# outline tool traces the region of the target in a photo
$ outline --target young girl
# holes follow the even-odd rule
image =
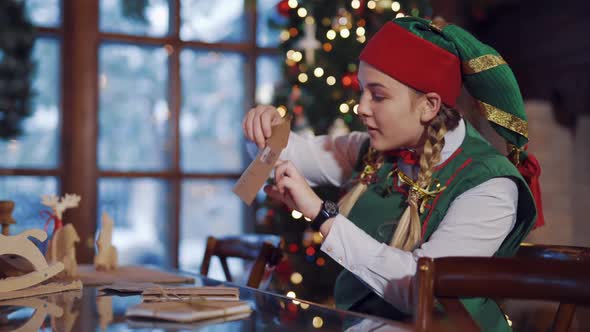
[[[311,227],[322,232],[324,240],[321,249],[347,269],[339,276],[335,288],[337,307],[395,319],[411,313],[413,304],[411,285],[418,257],[467,256],[512,256],[537,219],[534,197],[515,164],[530,177],[538,176],[539,169],[534,159],[521,149],[527,142],[527,124],[521,95],[512,72],[497,52],[457,26],[437,24],[419,18],[401,18],[388,23],[369,41],[361,55],[358,76],[362,89],[358,114],[368,130],[334,138],[323,136],[307,139],[291,133],[288,144],[275,168],[275,185],[265,187],[265,193],[312,219]],[[454,108],[463,85],[467,88],[492,126],[510,144],[511,152],[508,158],[492,147]],[[248,112],[243,122],[244,135],[262,148],[272,133],[271,126],[283,120],[273,106],[258,106]],[[511,330],[497,304],[490,299],[464,299],[462,303],[485,331]],[[354,185],[338,204],[320,199],[309,186],[327,183],[340,186]]]

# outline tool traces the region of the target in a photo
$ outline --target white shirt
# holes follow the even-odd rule
[[[515,182],[508,178],[493,178],[463,193],[452,202],[444,218],[428,240],[412,252],[403,251],[389,246],[374,239],[342,215],[336,216],[329,233],[324,240],[321,249],[345,268],[352,272],[380,296],[403,312],[411,313],[413,305],[410,290],[419,257],[470,256],[492,256],[498,249],[515,224],[518,198],[518,191]],[[362,143],[368,138],[368,133],[354,132],[340,137],[321,136],[305,138],[291,132],[288,146],[281,154],[282,160],[291,160],[311,185],[328,184],[340,186],[351,176]],[[465,137],[465,125],[462,119],[459,126],[445,135],[445,145],[441,153],[441,164],[450,157],[462,143]],[[400,160],[399,167],[408,175],[417,176],[418,167],[405,164]]]

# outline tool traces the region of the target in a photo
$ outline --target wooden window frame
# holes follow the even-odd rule
[[[181,101],[180,51],[184,48],[239,53],[245,58],[245,85],[244,112],[255,104],[257,59],[261,56],[279,54],[278,48],[259,47],[256,40],[257,22],[257,0],[244,0],[247,26],[247,40],[239,43],[208,43],[181,40],[179,34],[181,20],[180,15],[180,0],[170,0],[170,34],[163,37],[135,36],[126,34],[99,32],[99,1],[62,0],[62,25],[56,28],[36,28],[40,37],[58,38],[61,42],[61,129],[59,165],[54,169],[0,169],[0,175],[55,176],[59,178],[60,193],[78,193],[82,198],[79,208],[66,211],[66,220],[83,221],[76,224],[81,241],[77,249],[77,255],[79,263],[91,263],[94,255],[94,234],[97,226],[98,204],[98,181],[103,178],[151,178],[168,180],[172,204],[169,210],[172,227],[167,240],[169,260],[174,268],[179,266],[181,191],[182,181],[186,179],[237,179],[241,173],[205,173],[183,172],[180,163],[180,147],[179,124]],[[98,123],[99,101],[99,63],[98,54],[100,45],[105,42],[171,47],[172,51],[168,58],[168,98],[171,114],[171,133],[174,144],[172,166],[168,171],[146,172],[101,171],[98,167],[97,145],[99,132]],[[245,231],[253,231],[254,209],[245,207],[243,222]]]

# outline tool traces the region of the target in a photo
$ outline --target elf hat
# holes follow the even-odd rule
[[[499,54],[491,47],[482,43],[469,33],[458,26],[447,24],[437,24],[425,19],[410,17],[404,17],[385,24],[367,44],[360,56],[360,60],[369,64],[399,81],[420,91],[440,93],[444,105],[454,107],[463,85],[476,100],[480,109],[492,126],[505,140],[518,148],[523,147],[528,141],[528,126],[522,98],[514,74]]]

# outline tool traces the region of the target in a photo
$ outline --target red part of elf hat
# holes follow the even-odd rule
[[[454,107],[461,90],[461,61],[457,56],[432,43],[426,41],[393,22],[387,22],[371,39],[360,55],[361,60],[401,82],[419,91],[428,92],[434,91],[440,95],[442,100],[447,106]]]

